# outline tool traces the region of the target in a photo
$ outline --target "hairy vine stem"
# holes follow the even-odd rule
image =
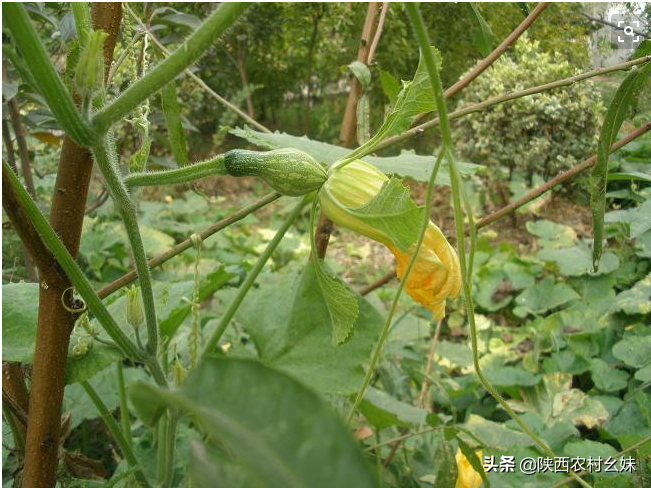
[[[247,122],[258,129],[267,133],[271,133],[271,131],[227,100],[219,95],[212,89],[200,78],[190,70],[186,69],[184,73],[191,78],[203,89],[220,103],[238,115]],[[169,56],[170,54],[169,50],[163,45],[126,3],[124,4],[127,11],[138,24],[145,34],[151,39],[153,43],[164,55]]]
[[[199,358],[199,364],[213,352],[223,334],[251,287],[289,228],[295,220],[300,214],[302,210],[307,203],[307,197],[301,199],[284,222],[282,224],[259,258],[257,262],[249,272],[244,282],[240,287],[237,294],[221,318],[219,324],[206,343],[202,352]]]
[[[513,410],[484,376],[479,363],[477,333],[474,312],[474,304],[471,293],[471,277],[468,272],[465,253],[465,242],[461,197],[459,188],[462,183],[454,155],[449,123],[447,116],[446,106],[437,66],[426,29],[421,16],[419,8],[416,4],[405,3],[405,6],[417,39],[420,45],[431,81],[440,122],[440,128],[444,146],[443,150],[448,161],[452,190],[458,251],[462,278],[462,287],[467,310],[467,315],[470,328],[474,367],[480,381],[484,387],[506,411],[509,415],[532,440],[549,456],[555,457],[554,453],[540,437],[535,434]],[[584,486],[590,486],[573,472],[574,479]],[[470,218],[472,208],[466,205],[466,212]],[[471,246],[471,256],[473,251]]]
[[[79,113],[69,93],[51,61],[23,5],[18,2],[7,3],[3,10],[6,21],[2,23],[7,26],[13,39],[23,55],[23,59],[29,68],[32,79],[40,93],[45,99],[50,109],[67,134],[78,144],[82,146],[90,146],[97,138],[97,134],[86,120]]]
[[[102,173],[117,209],[123,221],[132,251],[140,286],[146,324],[148,333],[147,350],[149,355],[155,357],[158,349],[158,328],[153,290],[150,273],[136,215],[136,211],[117,167],[115,154],[111,137],[105,137],[102,144],[95,146],[92,151],[96,162]]]
[[[81,385],[84,390],[95,406],[104,421],[106,426],[118,445],[124,456],[127,462],[131,468],[137,468],[134,472],[134,476],[139,483],[146,487],[151,488],[151,485],[145,476],[143,467],[138,462],[131,445],[118,425],[108,408],[99,395],[87,381],[82,381]]]
[[[130,174],[124,178],[125,185],[130,188],[135,187],[165,185],[175,185],[194,181],[209,176],[227,174],[224,163],[226,153],[215,156],[208,160],[192,164],[175,169],[169,170],[135,173]]]

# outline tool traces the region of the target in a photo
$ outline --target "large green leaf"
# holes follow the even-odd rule
[[[371,424],[379,430],[391,426],[401,426],[405,427],[422,425],[426,423],[428,415],[427,411],[413,406],[396,399],[387,393],[373,387],[369,387],[359,408],[362,413]]]
[[[630,366],[638,368],[642,367],[651,362],[651,335],[643,336],[638,336],[628,335],[613,346],[612,352],[615,357]]]
[[[371,148],[385,138],[402,132],[408,128],[416,115],[429,112],[435,109],[435,100],[430,78],[421,52],[417,70],[412,80],[408,82],[403,82],[403,86],[391,111],[386,116],[382,125],[376,134],[362,146]],[[441,70],[441,57],[436,47],[431,47],[436,56],[436,62]]]
[[[351,338],[354,330],[354,326],[358,316],[359,312],[358,300],[356,294],[341,280],[327,271],[319,259],[312,261],[317,281],[330,316],[332,327],[334,344],[341,345]]]
[[[611,367],[603,360],[596,358],[592,360],[591,369],[591,375],[596,387],[607,392],[615,392],[626,388],[629,375],[624,371]]]
[[[13,283],[2,285],[2,359],[6,361],[13,361],[30,363],[33,361],[38,309],[38,283]]]
[[[651,272],[646,277],[636,283],[633,287],[618,294],[616,298],[616,308],[628,314],[647,314],[651,312]]]
[[[538,253],[536,257],[544,261],[553,262],[557,265],[560,273],[565,276],[579,276],[591,273],[591,260],[590,251],[586,246],[578,245],[573,247],[558,249],[544,249]],[[620,264],[619,258],[613,253],[607,252],[603,254],[601,265],[598,271],[592,275],[608,274],[618,269]]]
[[[609,106],[601,129],[597,151],[597,161],[593,168],[590,180],[591,190],[591,206],[593,221],[594,236],[593,257],[593,267],[597,271],[602,252],[604,233],[604,217],[606,206],[606,191],[608,176],[608,161],[611,147],[624,120],[635,101],[643,84],[651,74],[651,63],[646,63],[641,68],[637,67],[630,72],[621,84]]]
[[[495,37],[490,27],[481,14],[477,6],[471,2],[466,3],[470,16],[477,25],[470,32],[473,43],[480,52],[483,57],[486,57],[491,51],[495,42]]]
[[[379,193],[363,206],[348,210],[353,215],[375,229],[390,237],[393,243],[403,252],[408,250],[411,245],[418,240],[424,208],[416,205],[411,198],[409,189],[404,186],[401,179],[394,177],[385,183]]]
[[[307,487],[313,488],[338,486],[371,487],[376,486],[372,473],[351,435],[325,402],[316,394],[289,376],[254,361],[234,358],[208,358],[188,378],[180,390],[161,389],[145,382],[130,391],[130,395],[138,413],[145,423],[152,425],[167,406],[189,413],[211,440],[224,447],[246,472],[254,483],[272,488]]]
[[[527,289],[515,298],[515,300],[519,308],[513,311],[523,317],[529,314],[541,314],[581,297],[566,283],[555,283],[553,277],[548,276],[540,282],[532,287]]]
[[[289,147],[297,148],[309,154],[318,161],[328,166],[348,155],[350,150],[339,146],[309,139],[305,136],[300,137],[278,132],[270,133],[258,132],[246,127],[233,129],[229,133],[242,138],[255,145],[267,149],[275,149]],[[363,159],[387,174],[394,174],[415,179],[419,181],[429,181],[430,172],[436,160],[435,156],[423,156],[404,150],[399,156],[379,157],[367,155]],[[443,161],[436,177],[436,184],[450,186],[449,173],[447,166],[447,162]],[[473,163],[456,162],[462,175],[469,175],[478,171],[482,167]]]
[[[382,316],[365,299],[358,297],[359,314],[355,326],[355,334],[345,344],[338,346],[333,343],[328,309],[319,287],[313,266],[309,264],[302,270],[292,264],[280,272],[261,275],[258,280],[260,287],[250,291],[237,312],[236,317],[250,335],[262,362],[286,371],[321,392],[346,395],[357,391],[363,378],[363,365],[369,358],[371,349],[383,324]]]

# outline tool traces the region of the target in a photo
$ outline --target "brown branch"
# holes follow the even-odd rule
[[[275,192],[267,195],[227,217],[217,222],[199,233],[202,240],[204,240],[220,230],[242,219],[254,211],[278,199],[281,195]],[[175,256],[194,246],[192,239],[188,238],[162,254],[154,257],[147,262],[150,268],[159,266]],[[137,274],[134,269],[109,284],[98,291],[98,297],[104,298],[133,281],[137,278]]]
[[[13,143],[9,129],[9,125],[4,118],[2,121],[2,136],[5,144],[7,155],[7,161],[16,174],[18,174],[15,158]],[[34,263],[34,262],[30,254],[25,245],[21,241],[21,248],[23,256],[28,279],[32,282],[38,282],[38,277]]]
[[[470,84],[475,79],[496,61],[508,48],[512,44],[529,28],[542,12],[549,6],[549,2],[540,2],[530,13],[488,56],[481,61],[469,72],[449,88],[445,90],[444,96],[447,100]],[[423,113],[415,117],[413,123],[416,123],[426,117],[428,113]]]
[[[376,30],[370,47],[366,65],[372,65],[373,63],[374,57],[383,29],[384,24],[390,3],[388,2],[383,2],[380,16]]]
[[[36,197],[29,155],[29,152],[26,141],[26,132],[21,119],[19,107],[15,97],[7,101],[7,104],[18,147],[21,166],[21,170],[25,184],[27,190],[34,199]]]
[[[496,47],[493,51],[462,78],[444,92],[444,96],[448,99],[463,89],[475,79],[503,54],[511,44],[517,40],[531,25],[538,17],[550,4],[546,2],[540,2],[529,14],[516,29],[509,34],[500,45]]]
[[[7,161],[9,165],[17,175],[18,171],[15,159],[15,155],[13,143],[7,120],[3,118],[2,121],[2,136],[5,146],[7,154]]]
[[[556,176],[542,185],[532,190],[519,199],[476,222],[477,229],[484,227],[505,216],[538,197],[548,191],[552,188],[572,178],[578,174],[594,165],[597,156],[593,156],[564,172],[561,172]],[[647,132],[651,130],[651,122],[647,122],[618,141],[611,146],[610,151],[612,153]],[[396,277],[395,269],[376,281],[360,289],[360,294],[365,295],[389,282]]]
[[[3,411],[6,407],[10,412],[5,412],[5,415],[9,414],[15,417],[14,428],[18,431],[14,434],[21,440],[20,445],[24,447],[24,442],[26,431],[26,413],[28,409],[29,395],[26,386],[23,370],[19,362],[2,361],[2,381]],[[22,458],[25,452],[19,452]]]
[[[61,299],[70,282],[66,279],[39,287],[39,302],[37,331],[29,407],[23,478],[23,488],[40,488],[55,486],[59,451],[60,415],[65,383],[65,371],[70,333],[74,324],[75,315],[67,311]],[[85,206],[93,163],[90,152],[76,145],[66,136],[62,146],[49,221],[72,255],[76,256],[78,251]],[[121,3],[93,3],[91,9],[92,18],[94,27],[103,30],[109,34],[104,46],[105,78],[110,66],[121,18]]]
[[[354,141],[356,133],[356,109],[357,103],[361,95],[362,86],[355,76],[351,76],[351,86],[344,115],[340,132],[339,138],[344,147],[351,147]],[[370,42],[373,35],[373,30],[378,7],[378,2],[369,2],[365,19],[362,30],[357,56],[357,61],[367,64],[368,57],[370,46]]]
[[[621,70],[626,70],[634,66],[643,64],[651,61],[651,55],[647,55],[636,59],[605,68],[600,68],[549,83],[532,87],[524,90],[509,93],[493,97],[483,101],[463,108],[455,111],[448,114],[448,119],[453,120],[462,117],[471,113],[478,112],[495,105],[535,94],[570,85],[583,80]],[[412,137],[422,134],[425,130],[438,125],[439,121],[438,116],[424,123],[414,127],[400,134],[386,138],[376,146],[375,151],[378,151],[392,145]]]
[[[361,94],[362,86],[355,76],[351,76],[351,86],[343,119],[339,137],[343,146],[347,147],[351,147],[355,138],[357,130],[356,107]],[[370,46],[369,41],[373,35],[373,28],[378,7],[378,2],[369,2],[365,19],[362,30],[357,56],[357,61],[367,64]],[[330,236],[333,229],[333,222],[321,211],[315,233],[315,239],[317,256],[322,260],[325,256]]]
[[[595,164],[596,156],[592,156],[581,163],[573,167],[567,171],[561,172],[551,179],[542,185],[529,192],[522,197],[508,205],[485,217],[477,221],[476,226],[478,228],[484,227],[497,220],[538,197],[555,186],[567,181],[575,176],[579,173],[589,168]],[[617,150],[643,134],[651,130],[651,122],[647,122],[641,126],[613,144],[610,149],[611,153]]]

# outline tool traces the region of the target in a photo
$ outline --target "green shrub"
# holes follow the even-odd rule
[[[597,142],[600,115],[604,109],[598,92],[591,80],[569,86],[500,104],[486,111],[468,116],[457,124],[456,133],[461,155],[473,162],[486,165],[496,170],[508,168],[510,175],[515,170],[523,173],[530,180],[535,172],[546,178],[574,165],[593,153]],[[501,57],[464,92],[459,108],[479,102],[498,95],[519,90],[575,75],[579,71],[567,61],[547,52],[541,52],[538,41],[531,41],[524,35],[516,44],[510,55]]]

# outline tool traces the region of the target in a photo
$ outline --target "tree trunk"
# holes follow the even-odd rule
[[[62,302],[65,291],[70,285],[67,278],[54,283],[43,283],[39,290],[38,324],[29,407],[23,488],[49,488],[55,486],[59,444],[60,417],[65,381],[65,370],[69,339],[76,316],[67,311]],[[50,215],[50,222],[72,255],[76,256],[78,252],[85,206],[92,169],[93,161],[88,150],[77,145],[67,136],[63,142]],[[104,47],[106,76],[110,67],[121,18],[121,3],[93,3],[91,12],[94,27],[103,30],[109,34]]]

